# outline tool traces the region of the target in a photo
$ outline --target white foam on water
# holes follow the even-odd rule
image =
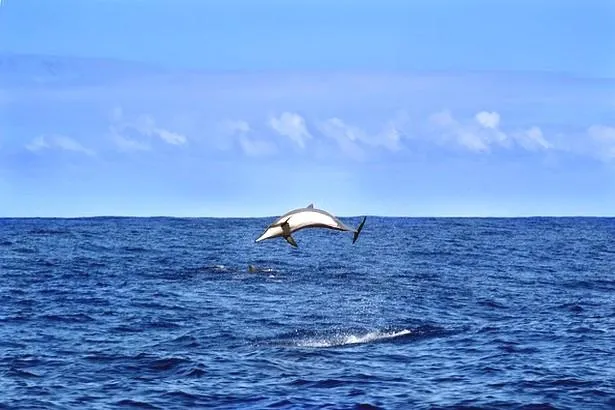
[[[348,334],[329,337],[308,339],[297,342],[297,347],[311,347],[315,348],[330,347],[349,345],[362,344],[391,339],[408,335],[412,333],[412,331],[408,329],[404,329],[400,331],[388,332],[375,331],[360,335]]]

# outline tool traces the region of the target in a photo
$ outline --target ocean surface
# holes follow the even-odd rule
[[[297,250],[281,239],[253,243],[273,218],[246,219],[158,218],[0,219],[0,408],[15,409],[229,408],[434,409],[615,409],[615,219],[585,218],[456,219],[452,218],[368,218],[359,240],[352,245],[352,233],[315,229],[296,232]],[[341,219],[354,227],[361,221],[359,217]]]

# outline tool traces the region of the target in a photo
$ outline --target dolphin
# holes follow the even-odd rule
[[[264,268],[251,264],[249,264],[248,267],[248,272],[253,273],[259,273],[261,272],[266,273],[270,273],[274,271],[272,268]]]
[[[357,240],[366,220],[365,216],[362,221],[356,229],[350,228],[333,215],[323,210],[315,208],[313,204],[310,204],[306,207],[292,210],[281,216],[268,226],[265,230],[254,242],[259,242],[268,239],[279,237],[283,237],[288,243],[294,247],[298,246],[291,234],[304,228],[324,228],[341,231],[347,231],[354,232],[353,245]]]

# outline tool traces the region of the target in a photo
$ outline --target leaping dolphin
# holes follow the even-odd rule
[[[259,242],[268,239],[279,237],[283,237],[288,243],[294,247],[298,246],[291,234],[304,228],[324,228],[341,231],[347,231],[354,232],[353,244],[356,242],[366,220],[365,216],[357,229],[352,229],[331,214],[323,210],[314,208],[313,204],[310,204],[306,207],[292,210],[281,216],[268,226],[261,236],[254,241]]]

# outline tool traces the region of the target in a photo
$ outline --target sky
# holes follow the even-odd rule
[[[0,216],[168,215],[173,216],[273,216],[310,203],[339,215],[449,216],[615,215],[615,3],[601,0],[551,2],[466,0],[462,1],[328,1],[70,0],[1,0],[0,5]]]

